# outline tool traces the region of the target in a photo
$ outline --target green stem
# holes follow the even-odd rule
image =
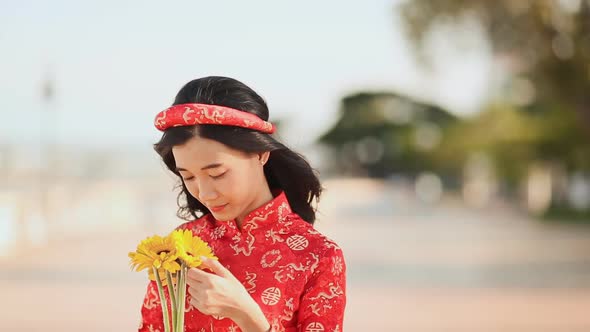
[[[152,267],[154,271],[154,274],[158,288],[159,295],[162,309],[163,316],[163,320],[165,332],[171,332],[170,327],[170,323],[167,303],[165,295],[158,271],[158,269],[154,267]]]
[[[172,305],[172,319],[173,325],[172,327],[173,331],[176,331],[175,327],[177,314],[178,314],[178,310],[177,309],[178,307],[175,294],[175,288],[173,282],[171,273],[168,271],[166,271],[167,282],[168,286],[168,290]]]
[[[186,279],[187,267],[183,261],[179,274],[177,290],[178,309],[179,307],[178,314],[176,320],[177,331],[184,332],[184,324],[186,293]]]
[[[177,272],[177,276],[176,293],[177,306],[178,310],[177,315],[176,315],[174,324],[176,329],[175,332],[176,332],[180,331],[181,327],[179,325],[179,318],[181,315],[181,309],[183,305],[180,301],[182,282],[182,263],[181,265],[181,269]]]

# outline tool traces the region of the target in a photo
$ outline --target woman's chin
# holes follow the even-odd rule
[[[212,214],[215,219],[219,221],[230,221],[235,219],[235,217],[231,212],[227,211],[223,211],[217,212],[211,211]]]

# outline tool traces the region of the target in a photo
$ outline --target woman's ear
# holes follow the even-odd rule
[[[262,164],[260,165],[265,165],[267,162],[270,156],[270,151],[266,151],[258,154],[259,160],[259,162]]]

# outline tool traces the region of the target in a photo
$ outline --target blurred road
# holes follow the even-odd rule
[[[590,331],[590,227],[544,224],[522,215],[501,203],[482,210],[471,210],[449,197],[433,207],[415,201],[410,191],[396,185],[368,180],[331,180],[324,183],[327,190],[320,206],[320,220],[316,227],[340,243],[345,252],[348,268],[348,300],[345,331],[381,331],[436,332],[440,331],[565,332]],[[143,237],[168,231],[176,225],[150,225],[106,229],[76,237],[71,234],[47,247],[22,251],[16,255],[0,258],[0,331],[129,331],[135,329],[139,321],[139,311],[146,284],[146,275],[129,271],[127,255]]]

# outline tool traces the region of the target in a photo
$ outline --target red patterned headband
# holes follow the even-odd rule
[[[265,133],[272,134],[275,130],[275,125],[261,119],[256,115],[224,106],[194,103],[192,104],[181,104],[172,106],[161,112],[155,117],[155,126],[158,130],[163,131],[171,127],[196,125],[197,124],[209,124],[233,126],[248,128]]]

